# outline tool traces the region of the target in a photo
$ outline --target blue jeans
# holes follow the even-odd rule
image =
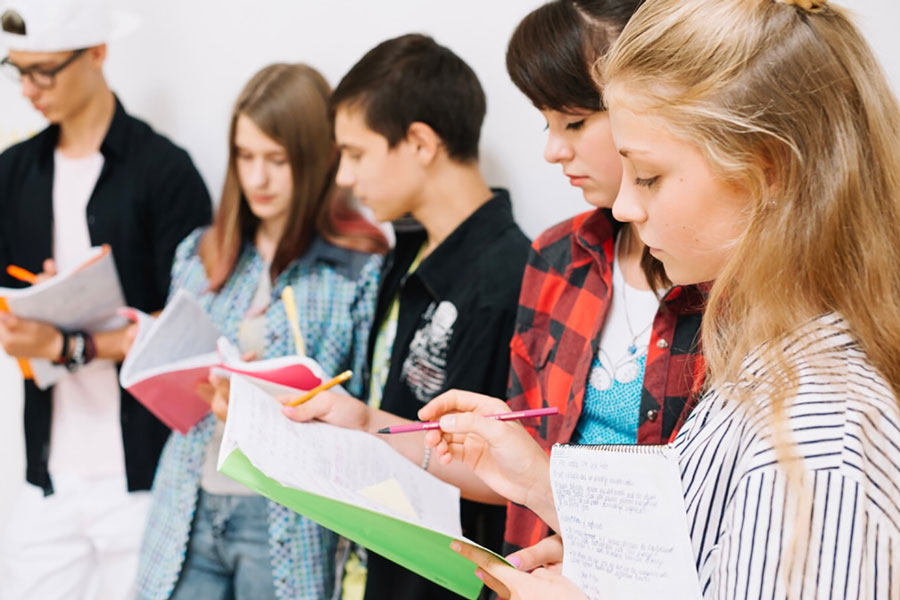
[[[267,600],[276,598],[269,555],[268,501],[262,496],[213,495],[201,490],[181,575],[170,600]]]

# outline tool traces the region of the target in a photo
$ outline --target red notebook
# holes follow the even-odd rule
[[[157,319],[136,311],[129,311],[127,316],[138,323],[138,335],[120,371],[120,383],[151,412],[173,430],[185,433],[210,412],[210,406],[197,392],[197,385],[208,381],[210,370],[215,369],[221,373],[237,373],[285,387],[303,391],[311,389],[323,381],[325,374],[315,361],[306,357],[289,356],[259,361],[245,362],[237,358],[237,351],[224,339],[220,339],[218,330],[203,310],[188,293],[179,290]]]

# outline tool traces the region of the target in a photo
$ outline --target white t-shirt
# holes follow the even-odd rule
[[[90,478],[125,476],[125,465],[120,420],[120,394],[115,363],[107,360],[95,360],[78,371],[65,377],[54,386],[49,460],[48,467],[50,474],[71,473]],[[104,157],[99,153],[78,159],[67,158],[57,151],[54,157],[53,208],[53,256],[58,270],[65,270],[85,255],[91,246],[86,217],[87,206],[104,164]]]
[[[612,281],[613,295],[600,339],[599,351],[605,354],[611,368],[620,365],[632,355],[636,358],[645,355],[651,335],[652,323],[659,309],[659,299],[653,291],[634,288],[626,283],[617,257],[613,262],[613,276]],[[629,353],[628,349],[633,343],[636,348],[636,353]],[[615,245],[618,253],[618,244]]]

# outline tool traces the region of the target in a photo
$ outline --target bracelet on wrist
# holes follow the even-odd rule
[[[68,356],[70,335],[66,330],[58,329],[58,331],[62,337],[62,342],[60,351],[59,355],[53,362],[57,364],[64,365],[66,361]]]
[[[421,464],[421,468],[427,471],[432,453],[433,448],[429,446],[425,446],[424,450],[425,450],[424,456]]]
[[[85,349],[85,359],[84,364],[90,363],[92,361],[97,357],[97,349],[96,344],[94,338],[92,334],[88,332],[83,332],[85,339],[86,348]]]
[[[86,364],[86,350],[87,346],[86,335],[83,331],[77,331],[69,334],[71,341],[71,348],[66,357],[64,365],[69,372],[74,372]]]

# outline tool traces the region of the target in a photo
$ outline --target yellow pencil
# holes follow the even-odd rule
[[[286,406],[294,407],[304,403],[312,398],[320,392],[327,390],[335,386],[348,380],[352,377],[352,371],[347,370],[328,381],[310,390],[298,398],[287,403]]]
[[[305,358],[306,352],[299,324],[299,316],[293,291],[291,286],[286,286],[282,293],[282,298],[285,311],[293,333],[297,355]]]

